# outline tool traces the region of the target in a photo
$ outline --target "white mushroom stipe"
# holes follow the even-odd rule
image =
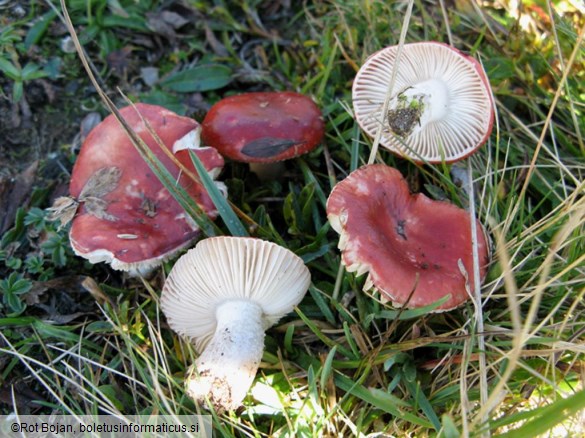
[[[449,103],[449,92],[444,82],[432,79],[414,85],[406,89],[391,100],[389,108],[394,110],[401,109],[409,110],[418,114],[419,120],[411,126],[412,132],[422,130],[427,124],[441,120],[447,115]],[[387,117],[391,119],[390,113]]]
[[[217,411],[236,409],[241,404],[253,380],[261,360],[264,342],[264,331],[293,309],[302,299],[310,284],[310,274],[302,260],[289,250],[270,242],[252,238],[222,236],[205,239],[178,260],[166,281],[161,298],[161,307],[167,318],[169,324],[175,331],[191,340],[200,354],[186,380],[187,393],[204,406],[207,398]]]
[[[252,301],[244,300],[233,300],[221,304],[216,311],[217,328],[211,340],[203,352],[195,362],[195,368],[185,382],[188,395],[198,402],[204,404],[207,397],[213,405],[229,410],[235,409],[240,405],[253,381],[261,360],[265,338],[262,307]]]

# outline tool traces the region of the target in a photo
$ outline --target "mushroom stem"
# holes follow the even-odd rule
[[[249,163],[249,167],[251,171],[256,174],[258,178],[262,181],[268,181],[277,179],[281,177],[286,169],[284,162],[280,161],[279,162],[267,163]]]
[[[446,84],[442,81],[434,79],[430,79],[411,86],[404,90],[395,97],[390,104],[387,116],[390,128],[396,135],[407,136],[413,132],[417,132],[424,128],[427,124],[441,120],[446,116],[449,105],[449,96]]]
[[[186,382],[187,393],[199,403],[204,403],[207,397],[217,411],[232,410],[239,407],[253,381],[261,360],[264,344],[264,332],[263,309],[257,304],[247,299],[237,299],[224,302],[216,308],[216,319],[217,323],[215,332],[209,343],[195,362],[195,369],[190,372]]]
[[[447,113],[449,102],[449,92],[445,82],[435,79],[430,79],[419,83],[409,87],[400,94],[398,100],[403,102],[408,107],[420,107],[422,113],[428,119],[427,123],[443,119]]]

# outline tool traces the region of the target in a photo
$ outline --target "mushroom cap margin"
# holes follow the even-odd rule
[[[369,273],[363,290],[373,287],[381,293],[382,299],[392,301],[394,306],[414,308],[428,305],[450,294],[450,298],[435,311],[445,311],[457,307],[469,298],[465,283],[473,284],[473,262],[469,216],[466,211],[448,202],[431,200],[423,194],[411,195],[406,182],[398,170],[382,164],[374,164],[361,167],[335,186],[327,202],[327,215],[332,226],[340,235],[339,246],[346,269],[359,275]],[[481,280],[486,276],[489,259],[489,249],[484,230],[478,220],[478,240]],[[467,282],[459,267],[460,258],[469,278]],[[411,292],[416,286],[416,290],[407,302]]]
[[[264,314],[265,329],[272,326],[283,316],[291,311],[303,298],[310,284],[310,274],[302,259],[289,250],[274,243],[255,238],[243,237],[218,236],[202,240],[178,260],[166,280],[161,297],[161,307],[172,329],[176,332],[192,340],[198,351],[202,351],[213,335],[216,327],[215,311],[218,305],[229,300],[253,300],[261,306]]]

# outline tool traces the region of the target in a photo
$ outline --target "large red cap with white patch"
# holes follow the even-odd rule
[[[93,263],[108,261],[114,268],[134,272],[146,272],[190,243],[198,234],[198,227],[162,184],[144,161],[119,123],[114,116],[109,116],[92,130],[83,144],[73,170],[70,185],[70,195],[81,203],[73,222],[70,232],[71,245],[77,254],[88,259]],[[217,212],[205,189],[182,173],[178,167],[162,149],[149,131],[143,119],[181,163],[196,174],[187,149],[193,149],[213,177],[217,176],[223,165],[223,158],[213,148],[199,148],[199,123],[189,118],[183,117],[161,107],[143,104],[122,108],[119,113],[187,192],[211,218],[215,218]]]
[[[373,164],[358,169],[334,187],[327,202],[327,214],[332,227],[340,234],[339,247],[342,253],[342,259],[348,271],[361,275],[367,272],[368,276],[364,289],[377,288],[384,299],[391,300],[394,305],[415,308],[431,304],[449,295],[448,299],[435,310],[441,311],[457,307],[469,298],[466,288],[473,284],[473,259],[470,220],[468,212],[448,202],[431,200],[423,194],[410,194],[407,184],[399,171],[385,165]],[[485,277],[489,260],[489,251],[482,225],[477,221],[480,270],[481,280]]]
[[[252,163],[269,163],[293,158],[313,150],[322,140],[324,133],[324,124],[321,112],[315,103],[307,96],[293,92],[253,92],[228,97],[221,100],[212,107],[203,121],[201,136],[204,144],[215,147],[222,155],[238,161]]]

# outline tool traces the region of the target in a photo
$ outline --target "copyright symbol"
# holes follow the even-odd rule
[[[20,428],[18,423],[12,423],[11,427],[11,431],[15,433],[19,432]]]

